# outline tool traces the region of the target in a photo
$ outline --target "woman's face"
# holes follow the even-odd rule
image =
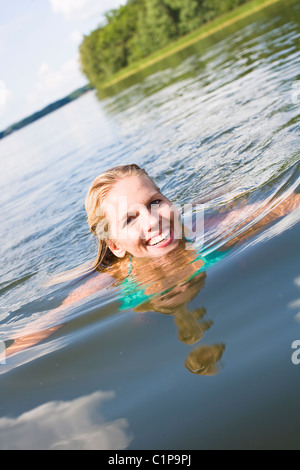
[[[155,188],[150,180],[144,175],[126,177],[116,183],[105,199],[105,210],[108,218],[109,232],[109,237],[108,244],[112,252],[119,257],[123,257],[127,253],[137,257],[159,257],[165,255],[178,246],[179,242],[181,227],[179,214],[175,206]]]

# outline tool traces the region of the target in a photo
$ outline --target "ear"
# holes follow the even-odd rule
[[[119,258],[123,258],[126,254],[126,251],[117,244],[116,242],[110,241],[108,244],[108,246],[110,250],[113,254]]]

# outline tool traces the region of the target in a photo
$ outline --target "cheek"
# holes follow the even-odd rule
[[[108,234],[110,239],[114,240],[118,240],[119,236],[119,231],[117,227],[116,228],[115,224],[110,224],[109,230]]]
[[[170,221],[173,222],[175,218],[176,219],[177,219],[179,214],[176,208],[173,207],[175,206],[170,206],[166,204],[161,208],[160,212],[160,216],[166,221]]]
[[[138,242],[141,238],[141,231],[139,225],[137,223],[133,225],[128,227],[128,229],[123,233],[124,241],[127,244],[133,244]]]

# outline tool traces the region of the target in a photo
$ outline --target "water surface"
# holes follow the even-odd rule
[[[300,338],[299,315],[300,274],[299,267],[299,213],[297,209],[236,246],[192,280],[187,289],[164,292],[159,304],[124,304],[124,293],[117,284],[99,291],[68,308],[56,322],[61,328],[40,344],[9,358],[1,365],[0,448],[87,449],[134,449],[299,448],[300,433],[298,404],[299,368],[292,363],[292,342]],[[300,6],[292,0],[276,4],[199,43],[125,83],[101,99],[93,92],[12,135],[0,141],[1,166],[0,229],[2,257],[0,284],[1,340],[13,337],[25,326],[53,311],[75,289],[85,284],[86,278],[55,285],[46,284],[54,275],[94,259],[97,247],[88,231],[83,201],[91,181],[101,172],[114,165],[134,162],[147,169],[165,194],[179,206],[192,201],[205,203],[205,217],[222,216],[230,209],[260,205],[268,215],[272,206],[286,199],[299,186],[299,68]],[[197,246],[204,254],[221,249],[232,240],[232,234],[215,225]],[[243,212],[241,218],[232,218],[232,226],[243,235],[248,214]],[[183,261],[179,258],[175,268],[183,273]]]

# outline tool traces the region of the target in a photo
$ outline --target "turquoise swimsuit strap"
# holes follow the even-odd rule
[[[129,254],[128,272],[127,274],[126,278],[127,277],[131,274],[132,268],[131,256]]]
[[[132,269],[131,255],[129,257],[129,261],[128,272],[126,277],[121,283],[121,294],[119,299],[121,303],[119,310],[125,310],[130,308],[134,308],[154,296],[152,295],[146,295],[145,291],[148,285],[141,287],[136,281],[134,275],[130,276]]]

